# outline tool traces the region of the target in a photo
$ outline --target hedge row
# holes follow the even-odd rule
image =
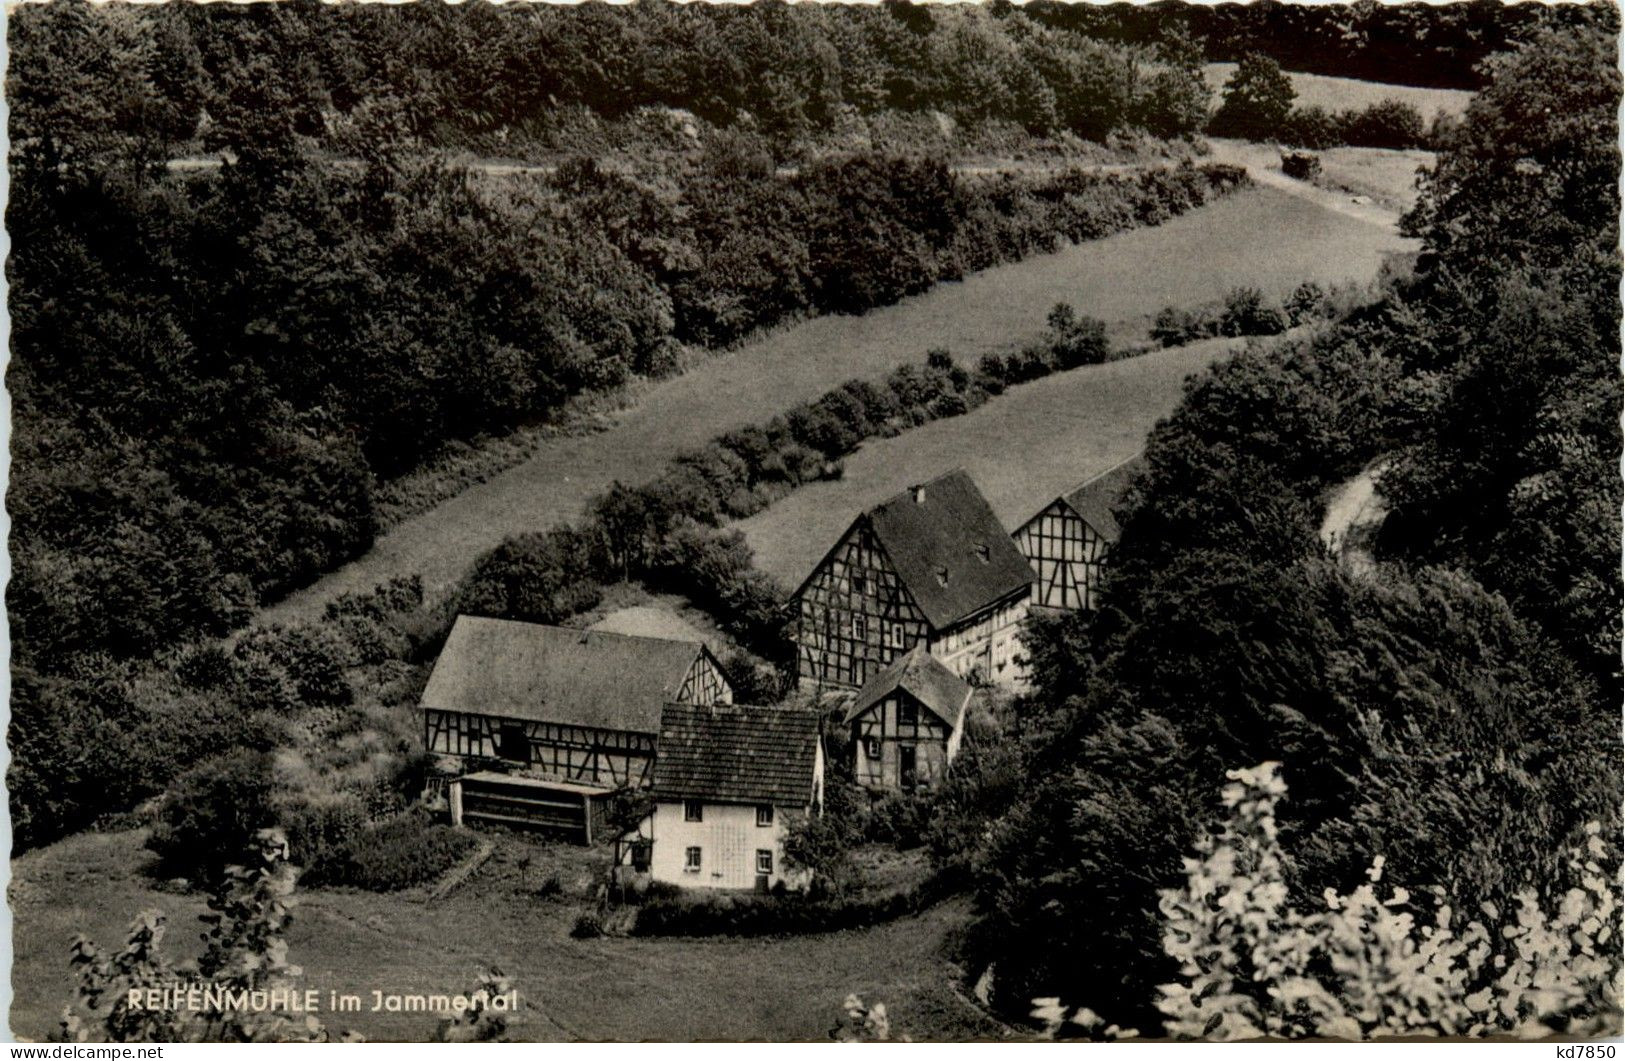
[[[1167,307],[1156,316],[1151,331],[1152,339],[1165,348],[1208,338],[1275,335],[1293,327],[1318,319],[1328,319],[1336,313],[1333,295],[1316,282],[1306,281],[1298,286],[1284,303],[1276,303],[1266,298],[1257,288],[1241,287],[1232,290],[1223,303],[1198,306],[1193,308]]]
[[[1111,350],[1103,323],[1062,304],[1050,313],[1048,336],[1006,357],[986,356],[973,371],[957,363],[946,350],[931,351],[923,364],[902,364],[881,381],[852,380],[761,425],[737,429],[674,461],[652,482],[632,488],[619,483],[593,501],[583,522],[511,538],[483,557],[456,596],[456,611],[553,624],[595,606],[606,582],[632,578],[680,594],[714,614],[725,629],[751,650],[773,660],[783,653],[784,593],[753,567],[750,551],[739,532],[719,529],[724,522],[748,517],[806,481],[840,475],[842,459],[867,439],[890,436],[933,420],[967,413],[1014,384],[1132,352]]]
[[[646,902],[638,912],[629,934],[636,936],[740,936],[749,937],[801,935],[863,928],[919,913],[956,892],[959,883],[949,874],[938,872],[913,889],[876,898],[865,897],[817,899],[799,895],[727,894],[701,900],[660,899]]]
[[[1434,129],[1430,130],[1418,109],[1409,103],[1393,99],[1386,99],[1359,110],[1330,111],[1320,106],[1295,107],[1289,114],[1278,138],[1284,143],[1316,149],[1343,146],[1407,149],[1424,148],[1433,144],[1446,118],[1436,118]]]

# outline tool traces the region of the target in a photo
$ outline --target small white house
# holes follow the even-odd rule
[[[652,879],[686,887],[769,890],[781,882],[792,889],[807,885],[808,874],[785,865],[783,840],[792,821],[821,811],[824,763],[816,713],[784,707],[669,704],[663,713],[652,787],[654,809],[638,831],[647,839],[649,872]]]

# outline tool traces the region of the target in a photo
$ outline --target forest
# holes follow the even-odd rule
[[[1051,78],[1058,110],[1033,121],[1098,139],[1128,126],[1193,131],[1205,98],[1188,54],[1162,65],[1133,50],[982,13],[793,15],[788,8],[706,9],[684,18],[665,5],[396,10],[314,5],[228,8],[40,8],[17,20],[12,76],[12,282],[16,567],[9,598],[20,662],[64,671],[75,656],[149,657],[180,639],[235,629],[257,608],[367,549],[378,528],[375,485],[416,468],[448,442],[489,436],[546,417],[573,396],[675,371],[688,351],[724,347],[762,328],[809,313],[857,313],[966,272],[1179,213],[1185,201],[1152,202],[1131,182],[1074,170],[971,181],[937,157],[873,147],[786,162],[788,132],[829,124],[836,102],[794,64],[843,62],[841,94],[879,110],[982,101],[962,121],[1015,120],[1014,103],[943,78],[970,75],[972,53]],[[682,150],[628,166],[577,153],[532,182],[501,184],[472,177],[431,145],[462,143],[587,107],[646,147],[676,139]],[[777,116],[763,110],[777,96],[709,100],[695,94],[749,83],[745,73],[671,66],[725,56],[785,74],[798,88]],[[168,172],[164,161],[196,149],[230,159],[220,170]],[[619,33],[625,68],[599,64],[598,43]],[[455,134],[419,127],[426,114],[471,122]],[[478,87],[537,93],[485,100],[451,96]],[[638,111],[652,103],[693,108],[686,120]],[[473,63],[498,63],[489,77],[471,77]],[[835,46],[844,32],[868,43]],[[922,36],[935,51],[902,46]]]
[[[1192,381],[1180,409],[1152,433],[1147,470],[1129,497],[1100,612],[1049,623],[1034,638],[1037,691],[1017,708],[1014,734],[953,779],[930,838],[938,857],[974,879],[982,915],[966,951],[973,968],[993,964],[997,996],[1014,1016],[1042,996],[1099,1014],[1101,1026],[1160,1028],[1158,986],[1179,979],[1158,897],[1183,881],[1191,854],[1221,812],[1215,800],[1228,772],[1281,763],[1278,831],[1284,896],[1299,911],[1358,882],[1376,859],[1416,920],[1512,911],[1526,888],[1548,898],[1619,871],[1621,759],[1619,258],[1616,46],[1612,34],[1563,30],[1489,61],[1489,81],[1423,181],[1421,201],[1404,221],[1424,246],[1417,270],[1375,302],[1310,337],[1244,353]],[[1379,491],[1392,502],[1369,570],[1339,562],[1316,535],[1329,489],[1377,461]],[[1566,862],[1591,823],[1614,840],[1588,871]],[[1268,1008],[1261,983],[1229,1002]]]

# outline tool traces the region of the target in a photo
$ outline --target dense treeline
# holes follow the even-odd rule
[[[1254,54],[1266,56],[1291,70],[1399,84],[1476,90],[1486,82],[1479,63],[1546,29],[1590,25],[1612,33],[1618,31],[1618,9],[1609,4],[1511,5],[1485,0],[1431,7],[1370,2],[1331,4],[1284,3],[1274,0],[1253,3],[1203,5],[1171,3],[1094,5],[1037,0],[1024,9],[1040,22],[1107,40],[1130,42],[1163,39],[1176,32],[1199,42],[1210,60],[1235,61]]]
[[[441,147],[518,149],[563,127],[589,129],[581,115],[613,121],[649,107],[675,108],[711,125],[747,128],[783,142],[820,131],[861,129],[865,116],[936,111],[968,124],[999,120],[1039,134],[1066,131],[1097,141],[1115,130],[1142,129],[1171,136],[1199,129],[1208,102],[1198,52],[1177,35],[1133,44],[1105,43],[1083,34],[1053,29],[1013,8],[792,5],[771,1],[748,5],[605,4],[419,5],[384,7],[306,2],[235,7],[33,12],[19,22],[15,45],[27,64],[11,68],[21,110],[13,118],[31,127],[35,110],[68,114],[81,102],[97,107],[102,127],[82,135],[171,146],[287,151],[301,137],[343,151],[355,132],[379,125]],[[64,88],[82,89],[89,99],[63,95]]]
[[[507,430],[581,392],[671,370],[683,344],[718,346],[803,312],[860,312],[968,271],[1177,214],[1204,194],[1179,173],[1136,180],[1076,173],[967,181],[939,161],[865,152],[808,163],[781,177],[770,139],[708,128],[684,157],[629,171],[578,158],[544,179],[493,188],[425,158],[410,114],[481,114],[471,102],[436,96],[482,83],[460,76],[394,86],[350,68],[368,56],[444,69],[411,49],[450,47],[468,63],[515,51],[538,62],[582,62],[576,73],[509,79],[623,108],[679,94],[622,84],[585,58],[602,34],[635,34],[647,53],[706,30],[748,32],[807,62],[828,43],[767,32],[789,9],[739,12],[529,6],[515,19],[492,7],[144,9],[52,5],[18,20],[13,82],[12,308],[14,335],[16,577],[10,596],[20,661],[57,667],[72,653],[150,654],[177,637],[231,629],[257,605],[366,550],[376,529],[371,484],[411,469],[447,441]],[[234,159],[220,177],[160,178],[152,164],[196,134]],[[948,21],[934,39],[972,33],[1003,42],[1015,30],[981,15]],[[672,82],[732,88],[741,82],[701,69]],[[925,69],[958,70],[952,54],[905,52]],[[692,53],[762,58],[739,40]],[[889,14],[852,12],[853,18],[914,35]],[[340,146],[351,161],[337,168],[319,161],[321,146]],[[1145,119],[1123,100],[1101,104],[1124,122]],[[808,26],[853,28],[831,12]]]
[[[1379,854],[1387,881],[1408,889],[1416,921],[1429,924],[1441,906],[1499,919],[1524,887],[1554,899],[1574,883],[1564,852],[1581,845],[1588,820],[1617,839],[1620,813],[1620,436],[1617,73],[1613,35],[1591,31],[1551,34],[1490,64],[1491,78],[1442,154],[1408,223],[1425,244],[1416,275],[1334,327],[1270,352],[1252,350],[1207,372],[1147,443],[1148,469],[1128,499],[1100,614],[1051,623],[1034,638],[1036,683],[1018,740],[974,751],[947,791],[931,838],[940,858],[966,866],[978,881],[980,918],[967,945],[973,970],[992,963],[999,1002],[1024,1015],[1035,997],[1058,996],[1123,1026],[1157,1029],[1156,985],[1177,979],[1163,945],[1157,890],[1183,884],[1182,860],[1211,821],[1212,797],[1226,770],[1279,760],[1292,797],[1280,808],[1279,833],[1292,901],[1312,909],[1325,889],[1350,889]],[[1393,507],[1369,563],[1342,563],[1317,534],[1329,491],[1377,461],[1379,491]],[[1601,875],[1618,871],[1617,841]]]
[[[255,607],[367,548],[374,532],[373,481],[411,469],[444,442],[506,429],[555,407],[570,395],[671,369],[681,343],[720,344],[809,310],[859,312],[976,268],[1172,216],[1202,201],[1224,175],[1188,169],[1133,178],[1072,173],[969,183],[938,162],[866,156],[820,163],[780,181],[739,151],[720,149],[688,170],[656,182],[572,163],[536,190],[489,197],[453,172],[379,158],[358,181],[311,166],[285,168],[274,191],[235,171],[221,181],[20,189],[12,205],[17,470],[10,501],[18,534],[11,602],[21,661],[51,665],[74,653],[149,654],[177,636],[224,632]]]

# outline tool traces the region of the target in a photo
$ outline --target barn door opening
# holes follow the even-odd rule
[[[898,750],[899,762],[899,776],[900,786],[907,791],[911,791],[916,787],[917,779],[917,752],[914,746],[900,746]]]
[[[500,758],[521,763],[530,763],[530,743],[524,726],[512,724],[503,724],[499,729],[497,743],[497,753]]]

